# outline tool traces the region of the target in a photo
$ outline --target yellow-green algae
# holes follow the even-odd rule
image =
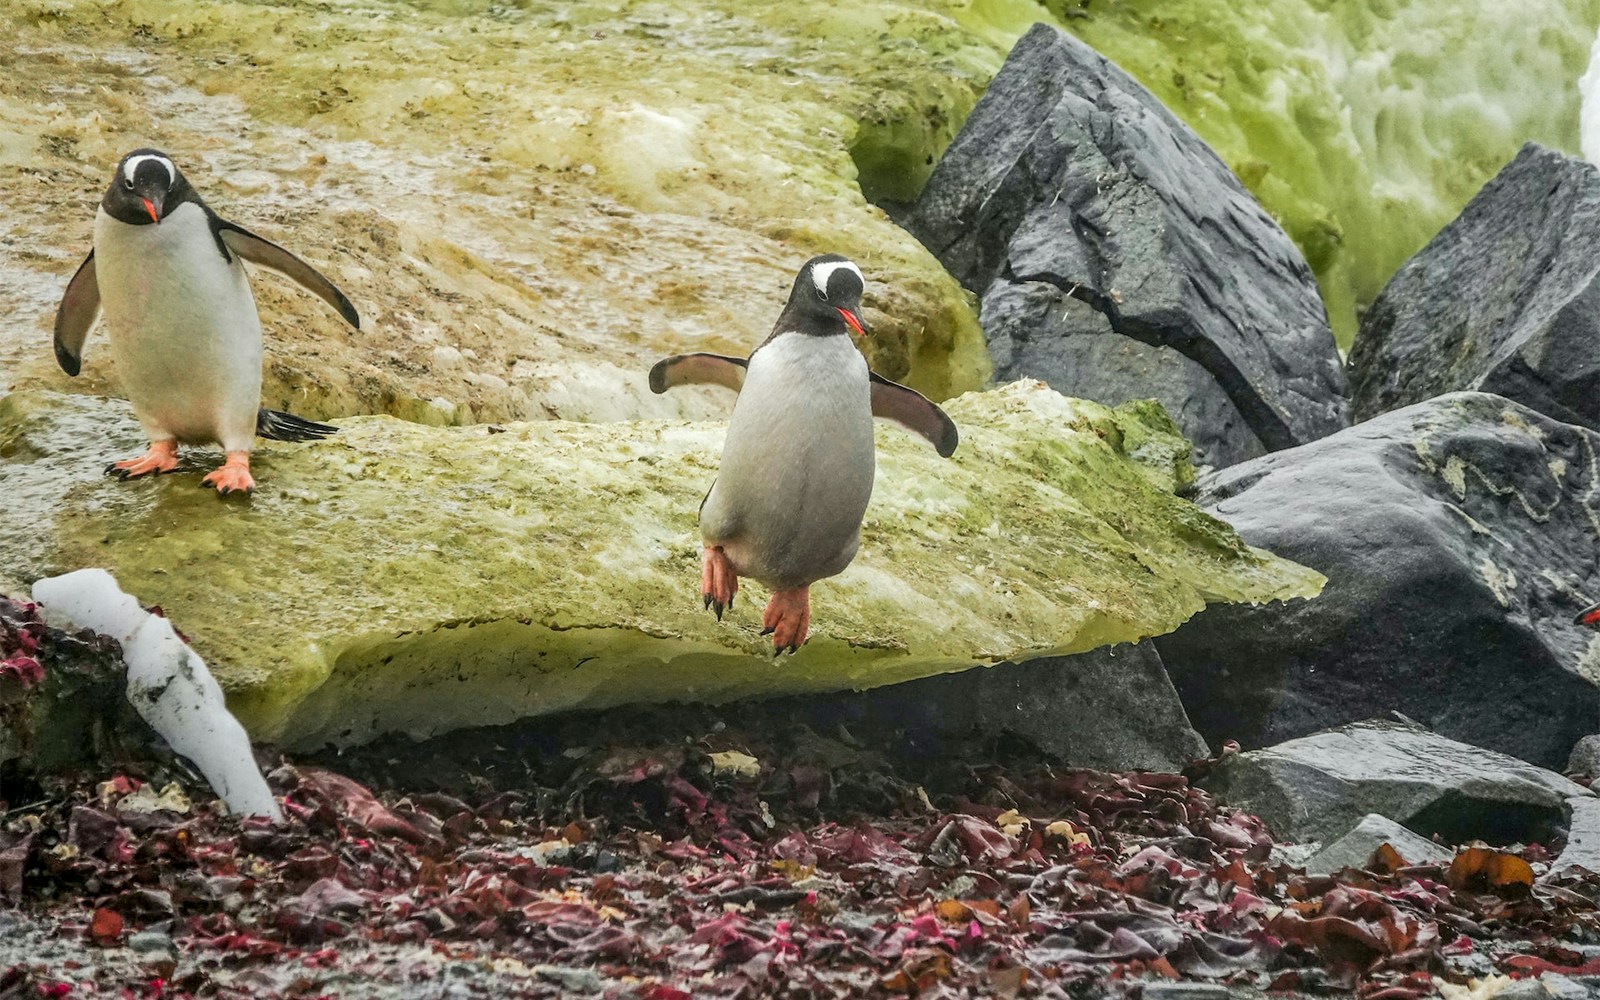
[[[851,151],[858,131],[910,120],[933,133],[924,162],[952,135],[1001,61],[1009,38],[956,20],[961,3],[888,0],[811,7],[741,1],[520,3],[275,0],[12,0],[0,6],[0,30],[9,40],[0,97],[0,196],[8,206],[8,251],[0,260],[0,385],[109,393],[115,384],[108,357],[91,345],[85,379],[73,383],[51,369],[48,324],[62,285],[88,247],[92,209],[120,153],[144,143],[168,149],[219,212],[283,242],[328,272],[367,318],[361,337],[348,336],[322,304],[269,277],[255,281],[269,327],[268,401],[314,416],[381,411],[432,424],[547,417],[590,420],[713,415],[647,391],[642,374],[657,355],[697,349],[744,353],[767,334],[801,261],[824,249],[853,255],[868,274],[873,366],[940,399],[984,384],[991,368],[971,300],[919,244],[862,196]]]
[[[387,730],[427,733],[564,709],[677,699],[719,701],[750,695],[874,686],[1011,658],[1076,651],[1171,631],[1209,601],[1264,601],[1317,594],[1323,581],[1315,572],[1245,546],[1230,529],[1172,493],[1188,477],[1187,447],[1160,408],[1143,402],[1115,409],[1062,397],[1032,381],[951,401],[963,440],[952,461],[892,424],[879,427],[880,470],[858,558],[846,573],[813,588],[813,638],[797,655],[774,661],[758,631],[763,588],[748,581],[722,624],[700,606],[696,507],[715,471],[721,423],[536,421],[497,428],[431,428],[382,416],[344,419],[337,437],[312,445],[265,444],[254,463],[261,488],[246,502],[223,502],[196,484],[215,456],[200,454],[172,476],[125,483],[103,476],[103,461],[142,446],[124,403],[48,393],[13,394],[0,402],[0,550],[16,556],[10,572],[22,581],[85,566],[105,566],[140,600],[160,605],[193,639],[254,736],[299,745],[360,741]]]
[[[368,317],[367,333],[350,339],[321,304],[270,279],[256,282],[269,324],[268,401],[317,416],[383,411],[431,424],[548,417],[587,420],[713,415],[678,398],[649,395],[639,362],[679,350],[741,351],[762,337],[798,261],[824,248],[856,255],[869,271],[874,366],[940,399],[981,384],[990,369],[971,303],[926,252],[863,198],[911,199],[1017,36],[1034,21],[1054,18],[1128,69],[1210,142],[1301,245],[1317,273],[1342,344],[1381,285],[1527,139],[1576,148],[1577,79],[1600,12],[1600,0],[1527,0],[1516,7],[1426,0],[862,0],[801,4],[764,0],[574,0],[568,3],[368,0],[10,0],[0,6],[7,72],[0,75],[0,188],[9,216],[0,280],[0,385],[108,393],[116,382],[102,350],[76,383],[55,372],[45,343],[59,290],[86,249],[93,204],[118,154],[145,142],[169,148],[221,211],[280,239],[330,272]]]

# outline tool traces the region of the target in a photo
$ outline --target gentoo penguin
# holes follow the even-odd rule
[[[111,464],[106,471],[125,479],[175,468],[178,444],[221,444],[227,461],[201,481],[224,496],[254,488],[248,462],[255,435],[285,441],[315,440],[337,429],[261,407],[262,328],[242,260],[279,271],[332,305],[357,330],[360,318],[348,299],[323,275],[286,250],[214,214],[168,156],[154,149],[137,149],[122,158],[96,212],[93,249],[70,281],[55,318],[55,357],[69,376],[79,374],[85,337],[103,309],[112,354],[122,385],[151,443],[144,456]]]
[[[855,264],[840,255],[815,256],[802,267],[772,333],[745,359],[709,354],[680,355],[658,362],[650,372],[650,387],[656,394],[686,383],[717,384],[738,392],[716,478],[701,505],[699,518],[703,542],[702,597],[718,616],[733,603],[740,575],[756,579],[774,591],[763,616],[764,634],[772,634],[776,652],[795,651],[807,639],[810,584],[842,572],[854,557],[875,474],[874,415],[892,419],[927,438],[944,458],[952,454],[959,440],[955,425],[940,408],[913,390],[873,374],[849,335],[866,336],[859,314],[865,279]]]

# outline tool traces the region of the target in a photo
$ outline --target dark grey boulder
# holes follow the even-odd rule
[[[1080,336],[1130,338],[1151,348],[1135,357],[1149,377],[1142,394],[1163,400],[1209,461],[1256,448],[1281,449],[1316,439],[1349,424],[1345,378],[1315,281],[1298,249],[1203,141],[1127,74],[1064,31],[1039,24],[1021,39],[937,167],[905,224],[961,282],[986,300],[993,287],[1044,285],[1086,303],[1103,317],[1105,330],[1078,322],[1042,325],[1023,336],[997,325],[991,335],[1001,342],[1000,377],[1059,375],[1078,349],[1062,346]],[[1217,386],[1198,409],[1185,410],[1180,401],[1195,398],[1192,371],[1172,360],[1148,361],[1174,351],[1198,366]],[[1070,389],[1099,398],[1098,372],[1078,371]],[[1114,399],[1136,373],[1108,372],[1103,392]],[[1212,425],[1219,392],[1236,413]]]
[[[1585,162],[1530,143],[1466,206],[1459,217],[1402,266],[1364,316],[1349,359],[1355,413],[1360,420],[1452,390],[1479,390],[1507,396],[1564,422],[1600,428],[1600,220],[1600,170]]]
[[[980,315],[999,382],[1028,376],[1043,380],[1060,393],[1113,405],[1144,398],[1156,398],[1182,427],[1194,446],[1193,461],[1198,466],[1226,467],[1267,452],[1214,377],[1199,363],[1173,349],[1156,346],[1113,332],[1104,314],[1050,284],[1041,282],[1019,283],[997,278],[983,296]]]
[[[1101,648],[1087,653],[977,668],[847,695],[823,696],[816,703],[838,707],[855,716],[856,724],[903,729],[924,753],[939,754],[945,741],[1005,733],[1029,743],[1063,765],[1113,771],[1140,770],[1175,772],[1208,753],[1206,744],[1193,729],[1153,646],[1147,642]]]
[[[1328,875],[1346,868],[1366,868],[1381,845],[1389,844],[1407,863],[1414,865],[1432,862],[1447,862],[1454,857],[1454,851],[1417,834],[1383,815],[1370,812],[1348,831],[1333,837],[1307,860],[1304,867],[1310,875]]]
[[[1555,773],[1505,755],[1464,744],[1409,724],[1369,720],[1224,758],[1203,784],[1225,803],[1259,816],[1279,839],[1326,840],[1344,833],[1370,813],[1378,813],[1421,835],[1457,844],[1479,839],[1491,844],[1546,841],[1566,823],[1566,799],[1590,795],[1586,789]]]
[[[1497,396],[1461,392],[1395,411],[1299,449],[1275,453],[1197,479],[1197,502],[1235,527],[1246,541],[1321,571],[1329,581],[1319,598],[1257,607],[1213,606],[1156,643],[1195,726],[1215,746],[1230,738],[1256,748],[1352,721],[1399,712],[1442,734],[1553,768],[1561,767],[1576,740],[1595,731],[1600,714],[1600,635],[1572,623],[1573,614],[1600,596],[1600,434],[1563,424]]]

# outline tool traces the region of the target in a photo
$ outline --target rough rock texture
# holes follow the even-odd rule
[[[1351,385],[1356,416],[1363,419],[1453,390],[1478,390],[1501,394],[1563,421],[1600,429],[1600,254],[1600,173],[1593,165],[1530,143],[1431,241],[1397,272],[1364,317],[1350,355]]]
[[[1449,861],[1455,854],[1451,849],[1420,836],[1381,814],[1371,813],[1361,818],[1353,828],[1334,837],[1307,860],[1305,866],[1307,873],[1315,875],[1328,875],[1346,868],[1366,868],[1379,847],[1388,843],[1409,865],[1438,861]]]
[[[85,630],[66,631],[45,623],[36,606],[0,595],[0,780],[15,769],[35,775],[107,765],[111,761],[141,750],[158,739],[136,714],[126,698],[127,672],[116,640]]]
[[[894,425],[881,427],[878,481],[857,560],[845,574],[812,590],[813,637],[797,656],[774,663],[759,629],[762,587],[744,586],[729,619],[720,624],[700,606],[696,507],[713,475],[724,425],[663,422],[592,424],[545,421],[495,428],[429,428],[388,418],[348,419],[334,438],[312,445],[268,445],[256,454],[257,492],[244,503],[222,501],[195,486],[213,456],[195,454],[175,474],[126,484],[102,475],[105,460],[141,447],[125,405],[80,397],[12,395],[0,405],[0,551],[15,574],[28,579],[91,565],[105,567],[139,600],[160,605],[192,638],[253,735],[297,744],[358,741],[389,729],[423,733],[573,707],[667,700],[715,701],[791,692],[868,687],[1012,658],[1081,651],[1170,631],[1210,600],[1265,600],[1317,592],[1321,576],[1240,544],[1232,530],[1173,493],[1188,475],[1187,446],[1157,406],[1132,403],[1118,410],[1061,397],[1036,382],[962,396],[948,407],[963,436],[952,461]]]
[[[1250,434],[1268,449],[1286,448],[1321,437],[1348,424],[1345,379],[1314,279],[1300,253],[1215,154],[1132,78],[1064,31],[1039,24],[1020,41],[936,169],[906,224],[964,285],[985,297],[996,282],[1050,285],[1102,312],[1112,333],[1183,354],[1209,373],[1243,420],[1230,438],[1218,437],[1226,427],[1203,423],[1210,399],[1196,413],[1182,408],[1190,379],[1174,367],[1175,387],[1152,380],[1145,391],[1174,406],[1175,418],[1207,457],[1250,448]],[[1035,358],[1053,359],[1058,344],[1034,334],[1022,346],[1012,333],[1008,374],[1032,373]],[[1053,327],[1070,340],[1074,324]]]
[[[1576,865],[1600,875],[1600,799],[1589,796],[1568,799],[1569,818],[1566,845],[1562,852],[1551,865],[1550,872],[1554,874]]]
[[[1566,773],[1584,775],[1591,777],[1600,777],[1600,735],[1588,735],[1579,740],[1570,753],[1565,770]]]
[[[1555,421],[1496,396],[1462,392],[1392,412],[1311,445],[1247,462],[1198,481],[1199,503],[1235,526],[1247,540],[1325,572],[1330,582],[1320,599],[1249,609],[1210,609],[1157,644],[1195,726],[1214,745],[1229,738],[1259,747],[1354,720],[1399,711],[1442,734],[1558,769],[1576,740],[1592,732],[1600,709],[1600,647],[1596,633],[1571,624],[1574,613],[1600,596],[1600,435]]]
[[[1566,799],[1591,793],[1562,776],[1508,756],[1464,744],[1407,724],[1370,720],[1224,758],[1204,784],[1225,802],[1260,817],[1278,838],[1321,841],[1338,836],[1372,812],[1385,816],[1420,834],[1457,844],[1480,839],[1492,844],[1544,841],[1564,822]]]
[[[942,742],[979,733],[1006,733],[1029,742],[1062,765],[1112,771],[1145,770],[1175,773],[1209,751],[1192,727],[1152,644],[1144,642],[1103,648],[1071,656],[1041,658],[1021,663],[1006,663],[909,682],[851,697],[842,704],[865,726],[903,727],[928,753],[939,753]]]
[[[980,314],[997,375],[1008,377],[1030,376],[1044,380],[1061,393],[1116,405],[1132,399],[1156,397],[1170,413],[1178,414],[1194,446],[1194,461],[1201,466],[1225,467],[1267,452],[1213,376],[1197,362],[1179,352],[1114,333],[1104,314],[1048,283],[1020,283],[996,279],[984,294]]]

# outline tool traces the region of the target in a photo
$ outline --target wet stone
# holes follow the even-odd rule
[[[1452,850],[1416,834],[1382,815],[1369,813],[1349,831],[1334,838],[1304,863],[1307,872],[1314,875],[1330,874],[1345,868],[1366,868],[1379,847],[1387,843],[1409,864],[1415,865],[1433,861],[1448,861],[1455,855]]]
[[[1479,839],[1491,844],[1546,841],[1565,823],[1568,799],[1593,794],[1570,780],[1507,755],[1473,747],[1414,726],[1373,719],[1226,758],[1204,784],[1225,802],[1259,816],[1278,837],[1297,840],[1324,840],[1348,830],[1369,813],[1379,813],[1417,833],[1456,843]]]

